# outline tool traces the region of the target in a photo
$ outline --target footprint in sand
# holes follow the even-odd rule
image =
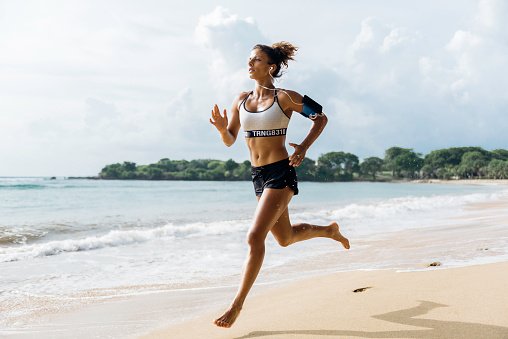
[[[358,288],[352,291],[355,293],[362,292],[368,289],[372,288],[373,287],[361,287],[363,288]]]

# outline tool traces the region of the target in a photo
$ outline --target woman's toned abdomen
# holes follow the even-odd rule
[[[246,142],[249,149],[250,153],[251,162],[252,166],[261,166],[279,161],[288,157],[288,153],[284,145],[285,141],[285,136],[275,136],[273,137],[268,137],[246,138]]]

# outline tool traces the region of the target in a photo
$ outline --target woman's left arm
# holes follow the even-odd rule
[[[293,154],[289,156],[290,165],[296,167],[300,165],[304,159],[307,151],[309,148],[319,136],[322,132],[327,123],[328,119],[324,113],[320,112],[321,114],[317,115],[315,119],[310,119],[313,123],[305,139],[300,144],[290,143],[288,144],[294,148]],[[299,93],[287,90],[285,95],[280,96],[283,102],[283,108],[284,107],[293,112],[302,112],[303,106],[302,101],[303,97]]]
[[[294,148],[294,152],[289,158],[291,166],[295,166],[296,167],[300,165],[305,157],[306,152],[309,148],[319,136],[322,132],[327,123],[328,119],[324,113],[312,120],[313,124],[305,139],[300,144],[290,143],[288,144]]]

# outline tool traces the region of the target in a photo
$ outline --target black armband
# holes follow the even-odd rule
[[[306,117],[311,119],[315,119],[318,115],[322,115],[323,113],[322,114],[323,109],[321,105],[306,95],[305,94],[302,101],[303,105],[303,110],[299,113]]]

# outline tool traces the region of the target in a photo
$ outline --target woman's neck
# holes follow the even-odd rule
[[[272,97],[275,91],[275,87],[271,81],[267,80],[268,81],[256,81],[256,83],[254,91],[254,95],[257,97]]]

